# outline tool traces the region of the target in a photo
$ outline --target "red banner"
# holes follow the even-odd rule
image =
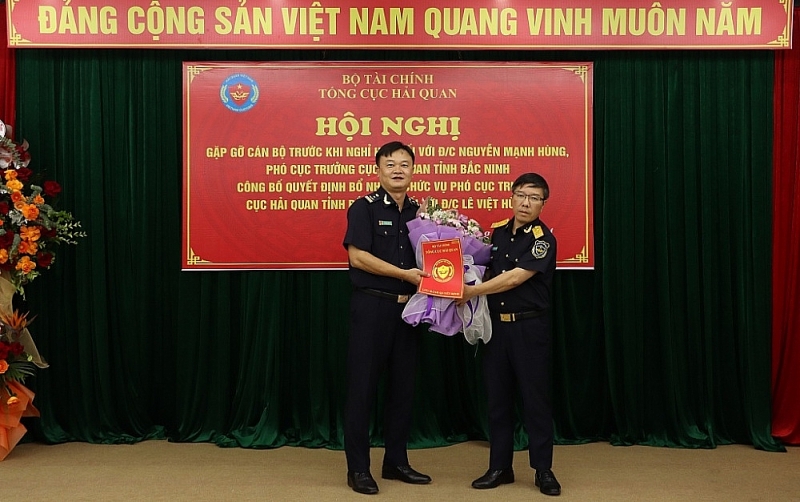
[[[8,44],[15,47],[162,48],[294,48],[533,49],[789,49],[791,42],[792,0],[751,0],[723,2],[716,0],[677,0],[666,3],[631,0],[516,0],[493,1],[467,0],[342,0],[326,1],[212,0],[204,3],[190,0],[47,0],[8,0],[7,5],[9,23]]]
[[[346,226],[346,211],[353,200],[379,188],[374,153],[385,142],[400,140],[412,146],[416,154],[416,167],[410,194],[417,197],[435,196],[445,208],[454,208],[475,219],[486,229],[494,222],[511,216],[511,183],[522,173],[536,171],[550,183],[551,195],[541,219],[554,230],[559,241],[558,266],[590,269],[594,264],[592,214],[592,65],[588,63],[207,63],[184,63],[184,122],[183,269],[346,269],[347,257],[342,242]]]

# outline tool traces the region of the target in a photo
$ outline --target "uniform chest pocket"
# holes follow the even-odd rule
[[[504,270],[513,268],[518,261],[517,255],[519,253],[508,248],[500,250],[494,251],[492,252],[491,259],[492,264],[501,268]]]
[[[394,222],[390,221],[377,221],[374,228],[375,235],[379,236],[392,237],[398,235],[398,230],[397,226]]]

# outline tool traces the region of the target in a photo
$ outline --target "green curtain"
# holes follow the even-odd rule
[[[88,236],[76,247],[61,249],[53,268],[28,287],[25,308],[38,316],[31,330],[51,367],[30,380],[42,417],[27,424],[41,441],[133,442],[154,437],[258,448],[292,445],[341,449],[349,284],[345,271],[180,272],[182,61],[227,60],[291,61],[296,60],[583,60],[595,62],[595,186],[597,263],[595,271],[559,271],[555,283],[553,395],[558,443],[606,440],[619,444],[707,447],[740,442],[773,451],[783,448],[770,437],[769,362],[770,324],[771,99],[773,55],[765,51],[731,52],[314,51],[18,50],[18,136],[30,140],[34,170],[43,170],[64,186],[59,207],[69,209],[82,221]],[[427,447],[486,437],[485,398],[480,367],[481,351],[458,338],[423,332],[424,348],[419,365],[412,447]],[[381,400],[375,410],[374,443],[381,444]],[[518,429],[517,448],[527,443],[522,427]]]
[[[773,449],[769,425],[770,393],[765,375],[770,372],[770,323],[772,58],[762,53],[704,53],[677,53],[611,54],[597,89],[598,161],[601,166],[597,189],[602,195],[602,281],[606,363],[615,428],[612,439],[618,443],[710,447],[720,443],[752,441],[757,447]]]

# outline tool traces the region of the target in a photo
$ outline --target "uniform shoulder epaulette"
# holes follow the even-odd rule
[[[364,196],[368,203],[373,203],[381,198],[378,192],[375,192]]]
[[[411,205],[419,207],[420,205],[419,201],[413,197],[409,196],[408,198]]]
[[[491,228],[493,229],[501,227],[506,225],[511,220],[508,218],[505,219],[491,224]]]
[[[522,229],[524,233],[532,233],[534,237],[538,239],[544,235],[544,231],[540,225],[533,225],[533,223],[530,223]]]

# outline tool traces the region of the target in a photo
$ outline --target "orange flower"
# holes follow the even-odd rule
[[[8,370],[9,366],[8,362],[7,361],[3,359],[4,360],[0,360],[0,374],[3,374]]]
[[[21,239],[34,242],[38,241],[41,235],[41,231],[39,227],[35,227],[21,226],[20,231]]]
[[[16,404],[20,401],[19,400],[16,396],[10,396],[7,401],[7,405],[11,406]]]
[[[16,170],[12,169],[7,169],[4,174],[5,178],[7,181],[14,180],[17,178],[17,174]]]
[[[38,218],[40,211],[35,205],[31,204],[29,205],[24,205],[22,209],[21,207],[21,211],[24,217],[28,220],[34,220]]]
[[[25,328],[27,328],[30,323],[33,322],[33,318],[29,321],[27,317],[30,313],[21,314],[16,308],[12,313],[8,314],[0,314],[0,320],[8,326],[16,331],[20,331]]]
[[[14,202],[14,207],[19,210],[21,211],[22,209],[26,204],[25,200],[24,199]],[[14,192],[17,193],[19,192]]]
[[[25,241],[21,241],[18,247],[18,253],[23,254],[35,255],[38,251],[38,245],[34,242]]]
[[[19,270],[23,271],[23,273],[29,273],[36,268],[36,263],[31,260],[29,256],[23,256],[18,261],[15,268]]]
[[[16,203],[20,201],[24,200],[24,196],[18,191],[13,191],[11,195],[11,200]]]
[[[24,187],[23,183],[16,179],[12,179],[6,183],[7,188],[11,190],[20,190]]]
[[[33,201],[35,204],[40,205],[44,204],[45,201],[43,197],[40,196],[42,195],[36,195],[33,199]]]
[[[5,249],[0,249],[0,264],[3,264],[7,262],[8,260],[8,251]]]

